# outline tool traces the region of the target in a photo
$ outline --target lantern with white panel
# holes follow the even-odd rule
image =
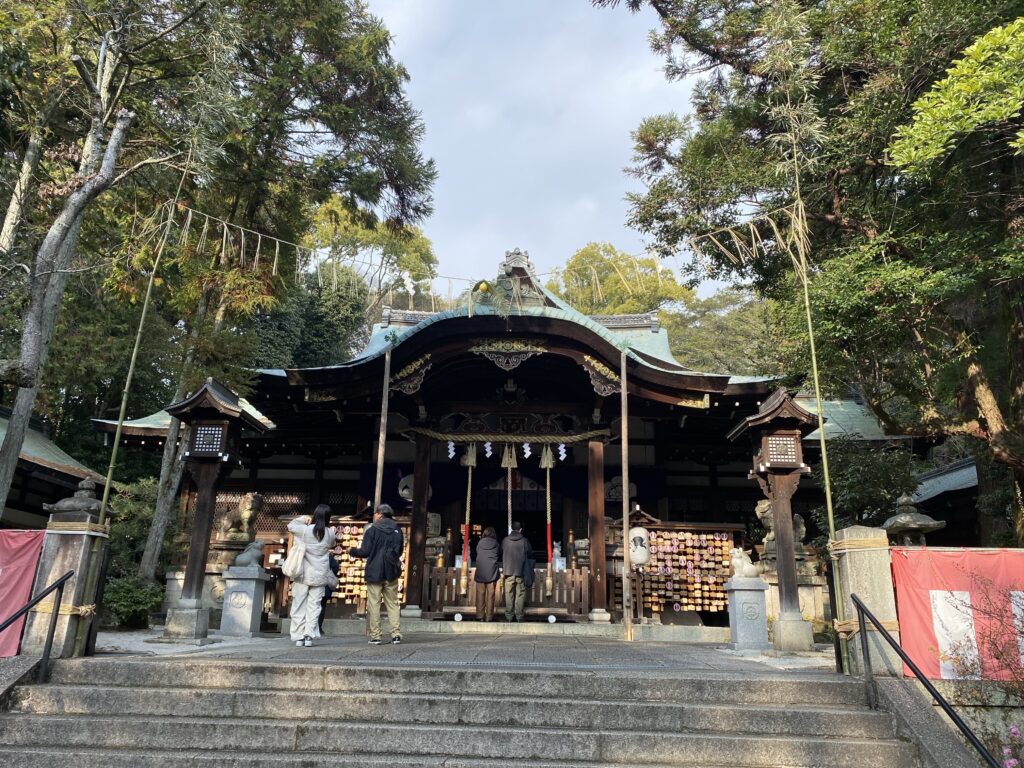
[[[187,561],[179,604],[168,611],[164,637],[191,641],[200,644],[208,641],[209,609],[201,606],[217,487],[221,476],[229,472],[242,428],[260,434],[273,425],[261,419],[230,390],[209,377],[198,390],[180,402],[167,406],[165,410],[190,428],[188,445],[185,454],[186,466],[196,486],[196,501]]]
[[[752,440],[754,452],[750,479],[756,480],[771,504],[776,542],[780,613],[773,626],[773,644],[778,651],[804,651],[813,649],[813,638],[810,623],[804,620],[800,611],[796,573],[795,545],[793,532],[791,498],[797,489],[801,477],[811,471],[803,460],[802,439],[817,427],[816,418],[798,405],[783,387],[762,403],[758,411],[735,426],[728,436],[731,441],[745,434]]]

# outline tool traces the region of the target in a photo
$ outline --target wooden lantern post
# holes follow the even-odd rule
[[[209,607],[203,607],[202,600],[215,506],[216,493],[220,478],[229,471],[237,457],[236,449],[238,436],[243,426],[262,433],[267,426],[244,409],[236,395],[214,379],[209,378],[197,391],[184,400],[165,409],[170,415],[189,425],[189,444],[185,453],[186,467],[197,488],[197,497],[181,597],[178,604],[168,611],[164,637],[176,640],[190,640],[199,644],[208,643]]]
[[[741,421],[728,435],[730,441],[748,433],[754,445],[753,467],[747,478],[756,480],[771,504],[775,534],[779,597],[779,614],[773,626],[773,644],[777,650],[791,652],[813,650],[812,625],[801,615],[796,570],[796,550],[793,531],[791,499],[799,484],[801,476],[811,471],[802,459],[802,439],[817,426],[814,416],[798,406],[784,388],[780,388],[764,402],[756,414]]]

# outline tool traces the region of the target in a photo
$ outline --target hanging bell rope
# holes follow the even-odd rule
[[[554,566],[553,557],[552,534],[551,474],[551,470],[554,465],[554,459],[550,445],[544,445],[541,453],[540,466],[546,473],[545,489],[546,501],[546,534],[548,566],[545,581],[545,596],[550,597],[553,591],[553,570]]]
[[[474,442],[467,446],[466,451],[460,461],[467,469],[467,492],[465,510],[465,517],[463,529],[463,550],[460,577],[460,594],[464,596],[468,594],[469,539],[470,528],[472,493],[472,479],[473,469],[476,465],[476,446]]]
[[[501,466],[506,469],[507,522],[508,533],[512,532],[512,470],[517,468],[517,461],[514,446],[507,443],[504,447]]]

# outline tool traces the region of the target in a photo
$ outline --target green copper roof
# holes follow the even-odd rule
[[[867,405],[851,399],[838,400],[834,399],[823,399],[822,404],[825,421],[825,438],[830,439],[843,436],[870,441],[880,441],[894,439],[892,436],[886,435],[880,424]],[[801,392],[794,398],[802,408],[817,415],[817,407],[814,395],[806,392]],[[804,440],[816,440],[820,437],[818,430],[814,430]]]
[[[626,350],[629,357],[642,366],[672,374],[693,374],[724,377],[728,375],[694,371],[679,364],[671,353],[667,331],[659,326],[656,313],[591,317],[578,311],[552,292],[537,279],[527,255],[523,251],[509,251],[500,267],[499,276],[489,283],[489,292],[477,294],[471,306],[469,298],[462,306],[435,313],[394,311],[386,308],[381,322],[374,325],[367,345],[359,354],[347,361],[327,368],[339,368],[360,365],[381,355],[390,347],[398,347],[406,340],[433,324],[453,319],[477,316],[530,316],[570,322],[586,328],[620,350]],[[746,383],[770,381],[773,377],[728,377],[729,383]],[[505,300],[504,313],[500,311],[493,297],[500,293]],[[263,370],[262,374],[270,376],[286,375],[283,370]]]
[[[79,462],[61,449],[41,432],[35,429],[29,428],[26,432],[19,458],[25,461],[77,477],[84,478],[103,479],[99,474]],[[9,421],[7,417],[0,417],[0,443],[4,439]]]

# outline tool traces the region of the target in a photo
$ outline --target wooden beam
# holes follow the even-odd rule
[[[607,612],[607,587],[605,553],[605,526],[604,517],[605,513],[604,464],[604,443],[599,440],[590,440],[588,444],[588,533],[590,550],[591,595],[591,612]]]
[[[409,558],[405,595],[408,608],[419,608],[419,601],[422,593],[426,534],[429,502],[430,464],[431,439],[423,435],[416,435],[412,514],[410,523]]]

